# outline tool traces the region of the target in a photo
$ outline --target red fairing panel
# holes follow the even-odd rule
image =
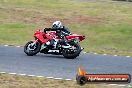
[[[38,31],[37,30],[34,34],[35,39],[38,39],[42,44],[47,42],[49,40],[53,38],[51,37],[50,36],[45,34],[45,33]]]
[[[66,39],[73,39],[78,37],[80,40],[81,41],[85,39],[85,36],[80,35],[76,34],[71,34],[73,35],[66,36]]]

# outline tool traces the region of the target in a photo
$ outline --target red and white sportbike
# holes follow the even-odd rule
[[[67,41],[66,40],[67,45],[65,45],[62,41],[61,43],[62,38],[61,40],[57,35],[56,37],[56,33],[55,31],[51,31],[45,32],[44,28],[43,30],[36,30],[34,34],[34,40],[28,42],[24,47],[24,51],[27,55],[31,56],[35,55],[40,52],[40,53],[49,54],[62,55],[66,58],[71,59],[77,58],[75,57],[79,56],[80,52],[84,49],[80,47],[79,42],[85,39],[85,36],[76,34],[66,34],[65,37]]]

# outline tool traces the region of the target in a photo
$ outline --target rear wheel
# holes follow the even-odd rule
[[[81,53],[81,48],[79,44],[74,42],[69,43],[70,45],[71,47],[72,45],[72,49],[64,49],[62,52],[63,56],[68,59],[75,59],[78,55],[79,57],[80,51]]]
[[[32,46],[33,42],[31,41],[29,41],[24,47],[24,51],[27,55],[32,56],[37,54],[40,50],[41,46],[37,43],[33,45]]]

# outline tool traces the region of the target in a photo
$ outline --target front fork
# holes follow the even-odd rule
[[[36,44],[38,41],[38,39],[37,39],[30,45],[32,46],[36,45]]]

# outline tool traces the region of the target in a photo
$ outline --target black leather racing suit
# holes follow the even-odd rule
[[[65,36],[68,35],[72,34],[71,33],[68,28],[67,29],[64,25],[62,28],[45,28],[44,31],[46,34],[46,31],[56,31],[56,35],[62,39],[58,42],[63,43],[65,44],[66,42]]]

